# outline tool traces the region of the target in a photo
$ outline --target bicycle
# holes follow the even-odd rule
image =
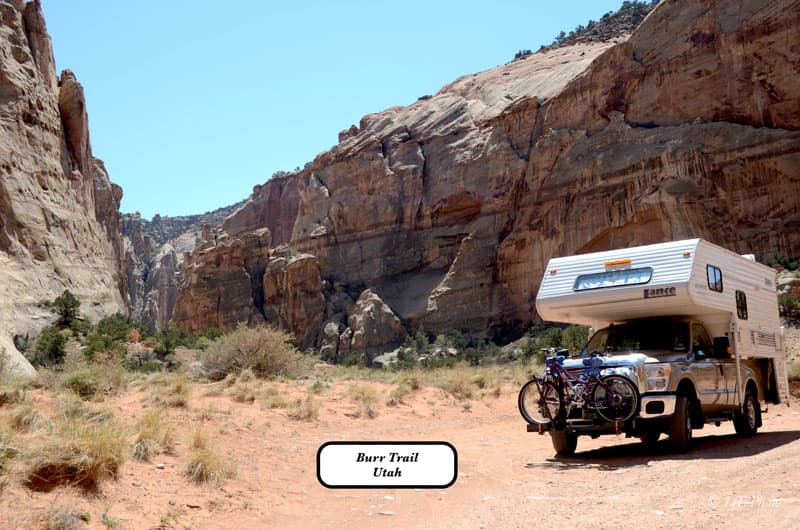
[[[551,349],[543,351],[553,354],[546,359],[546,373],[540,378],[535,377],[523,386],[518,397],[518,406],[523,417],[528,423],[543,424],[554,423],[567,417],[575,406],[596,411],[603,420],[618,424],[631,418],[639,408],[639,394],[635,386],[629,379],[616,374],[601,376],[601,369],[605,364],[604,359],[596,354],[583,360],[584,371],[578,376],[563,367],[566,350]]]

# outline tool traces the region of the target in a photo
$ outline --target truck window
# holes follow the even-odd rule
[[[735,294],[737,310],[737,315],[739,319],[743,320],[747,320],[748,316],[746,294],[742,291],[736,289]]]
[[[696,323],[692,325],[693,353],[697,354],[701,351],[708,356],[712,356],[713,354],[712,342],[708,334],[703,325]]]
[[[666,319],[645,319],[631,322],[601,329],[594,334],[581,354],[596,352],[628,352],[657,351],[688,352],[689,344],[689,327],[686,323],[673,321]]]
[[[723,287],[722,274],[720,269],[712,265],[707,265],[707,276],[708,286],[710,290],[718,292],[723,292]]]

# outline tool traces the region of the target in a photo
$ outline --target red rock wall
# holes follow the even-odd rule
[[[412,329],[423,325],[428,332],[502,333],[513,327],[522,328],[535,317],[533,301],[547,260],[553,256],[688,237],[702,237],[740,252],[754,252],[763,262],[776,252],[800,256],[800,86],[796,81],[800,65],[800,5],[794,0],[758,1],[664,0],[632,36],[613,43],[581,44],[536,54],[492,70],[459,79],[429,99],[367,116],[340,136],[340,144],[317,157],[305,170],[259,189],[244,208],[225,221],[226,228],[239,234],[260,226],[284,232],[291,223],[290,247],[318,256],[322,279],[344,286],[354,296],[369,287]],[[343,319],[334,324],[323,328],[343,329]]]

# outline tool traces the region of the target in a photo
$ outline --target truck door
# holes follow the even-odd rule
[[[693,374],[703,408],[709,414],[723,409],[727,402],[724,367],[722,361],[713,357],[712,343],[708,334],[703,325],[699,323],[693,323],[691,328],[692,336],[692,346],[693,360],[690,368]]]

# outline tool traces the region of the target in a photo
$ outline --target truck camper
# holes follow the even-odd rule
[[[677,451],[689,449],[693,430],[732,419],[738,435],[753,436],[761,425],[762,404],[788,402],[788,384],[776,291],[776,272],[748,255],[739,255],[699,238],[550,259],[536,299],[536,309],[544,321],[589,325],[594,331],[583,350],[548,359],[545,374],[528,382],[519,393],[519,408],[531,432],[550,432],[557,455],[574,453],[578,436],[614,433],[640,437],[647,444],[654,444],[664,432]]]

